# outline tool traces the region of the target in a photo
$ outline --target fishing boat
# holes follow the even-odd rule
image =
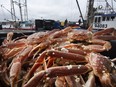
[[[104,0],[101,1],[103,2],[97,2],[98,6],[96,9],[95,13],[94,11],[93,25],[93,29],[104,29],[111,28],[112,27],[116,29],[116,13],[114,7],[114,2],[116,5],[116,1],[114,0],[109,0],[111,1],[107,0],[102,1]]]
[[[4,10],[5,10],[10,13],[11,17],[11,19],[8,19],[4,18],[4,20],[1,20],[0,23],[1,26],[0,29],[8,29],[12,30],[13,29],[17,30],[18,29],[23,30],[27,29],[25,30],[33,30],[34,28],[34,21],[32,20],[28,20],[28,15],[27,4],[27,0],[21,0],[23,1],[19,0],[19,1],[14,0],[10,0],[11,6],[11,10],[7,9],[4,5],[1,5],[1,9]],[[16,12],[15,6],[16,4],[19,8],[19,13],[20,11],[19,16],[17,16],[15,10]]]
[[[79,5],[78,0],[76,0],[77,2],[78,7],[79,9],[80,15],[82,19],[83,24],[82,28],[83,27],[86,29],[92,26],[92,29],[97,29],[97,30],[101,29],[105,29],[110,28],[112,27],[116,29],[116,12],[114,8],[116,7],[116,0],[87,0],[87,7],[85,17],[83,16]]]

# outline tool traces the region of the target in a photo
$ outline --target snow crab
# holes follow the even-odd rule
[[[45,87],[43,86],[50,87],[48,86],[53,87],[53,86],[60,87],[68,86],[69,87],[77,87],[77,85],[80,87],[84,86],[87,87],[95,87],[99,86],[108,87],[115,87],[116,85],[116,72],[115,65],[109,58],[105,56],[100,54],[100,52],[107,51],[111,49],[111,45],[109,41],[105,41],[112,39],[111,36],[115,37],[115,30],[112,28],[106,30],[100,31],[93,33],[92,31],[86,30],[75,30],[69,27],[66,28],[61,30],[55,30],[43,32],[34,33],[34,34],[27,36],[23,38],[12,39],[13,34],[12,32],[8,33],[7,37],[4,41],[2,45],[0,46],[1,54],[0,52],[1,58],[1,65],[0,69],[1,77],[3,80],[5,86],[17,87]],[[103,39],[102,37],[106,35],[110,35],[108,39]],[[110,34],[107,32],[111,31]],[[2,75],[6,77],[2,77],[2,76]]]
[[[57,48],[60,50],[53,50],[44,51],[38,58],[35,63],[32,67],[27,75],[27,76],[24,81],[26,81],[28,77],[28,79],[30,79],[24,86],[25,87],[36,87],[38,84],[43,86],[45,85],[49,86],[50,84],[46,82],[47,80],[51,78],[56,77],[56,79],[55,85],[58,85],[57,82],[59,83],[61,83],[57,81],[61,76],[65,78],[64,81],[64,83],[66,79],[65,76],[70,76],[81,75],[87,73],[91,71],[93,71],[94,75],[98,77],[99,78],[102,85],[103,86],[110,86],[112,87],[116,85],[115,83],[115,79],[111,77],[114,76],[115,76],[115,70],[113,70],[114,66],[112,66],[112,61],[111,63],[109,58],[107,57],[95,52],[94,50],[94,53],[91,49],[91,52],[86,51],[82,48],[84,47],[80,48],[80,47],[74,44],[73,44],[74,48],[68,48],[67,49],[67,45],[65,48]],[[86,83],[86,82],[82,84],[82,83],[74,81],[75,83],[76,84],[85,85],[85,87],[88,85],[88,87],[92,87],[97,84],[92,84],[90,80],[90,83]],[[36,71],[37,68],[41,66],[42,64],[42,70],[38,70],[38,72],[33,75],[31,74]],[[43,85],[41,81],[41,80],[45,82]],[[31,79],[30,78],[30,76],[34,76]],[[77,50],[75,49],[74,49],[76,46]],[[73,84],[73,81],[72,83],[69,84]],[[68,77],[68,78],[72,79],[69,77]],[[67,85],[69,85],[68,82]],[[82,63],[81,65],[79,64]],[[60,66],[55,66],[58,65]],[[77,79],[76,77],[75,80]],[[80,50],[81,49],[81,52]],[[46,61],[47,60],[49,61]]]

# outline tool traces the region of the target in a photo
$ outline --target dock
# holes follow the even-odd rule
[[[13,38],[15,38],[26,35],[29,35],[36,32],[35,30],[25,30],[27,29],[23,30],[15,29],[16,30],[8,29],[4,29],[0,30],[0,45],[2,42],[6,37],[8,32],[13,32],[14,34]]]

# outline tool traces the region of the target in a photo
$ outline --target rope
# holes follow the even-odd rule
[[[3,19],[7,18],[6,17],[5,13],[2,7],[1,6],[1,11]]]

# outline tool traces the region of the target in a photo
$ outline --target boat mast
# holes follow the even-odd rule
[[[21,21],[23,21],[22,9],[21,2],[20,0],[19,1],[19,7],[20,13]]]
[[[27,4],[27,0],[18,0],[18,2],[15,0],[16,1],[12,1],[17,5],[18,5],[20,13],[20,20],[22,21],[26,20],[24,21],[28,21],[28,17]],[[24,12],[24,13],[23,14],[23,12]]]
[[[28,21],[28,15],[27,4],[27,0],[25,0],[24,4],[25,2],[25,6],[23,7],[25,7],[24,12],[24,17],[25,21]]]
[[[94,0],[88,0],[87,3],[87,21],[86,25],[87,27],[91,26],[91,24],[93,21],[94,14],[94,10],[93,6],[94,4]]]
[[[10,0],[11,4],[11,16],[12,20],[15,20],[16,22],[16,17],[15,12],[13,0]]]

